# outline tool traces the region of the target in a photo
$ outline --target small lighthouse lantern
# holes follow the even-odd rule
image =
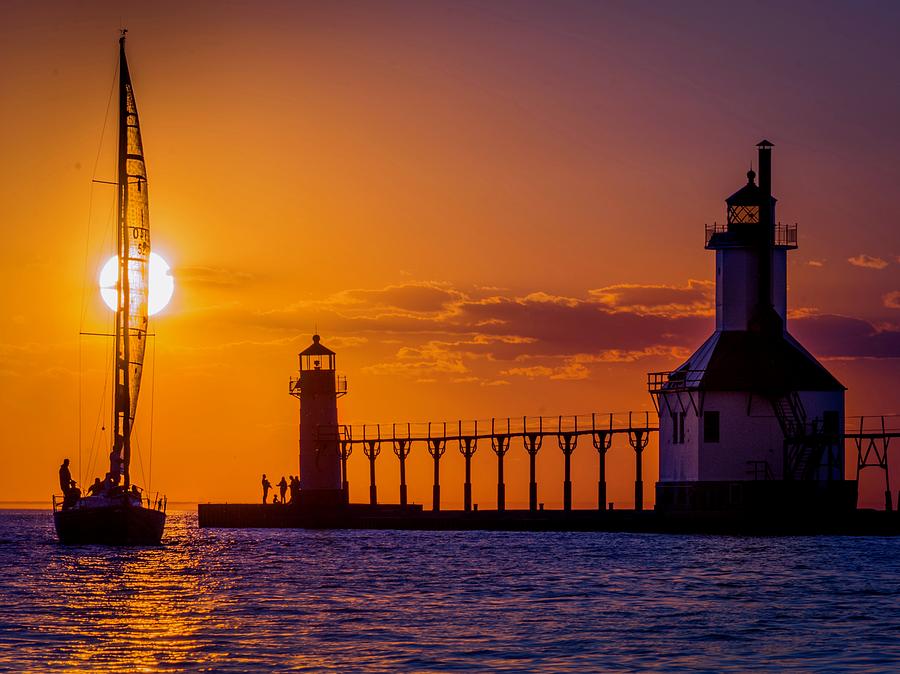
[[[756,183],[756,173],[751,169],[747,174],[748,182],[743,188],[726,199],[727,211],[727,224],[731,227],[746,224],[758,224],[760,220],[760,191]]]
[[[346,376],[336,374],[336,354],[321,343],[321,336],[315,334],[311,345],[299,354],[299,377],[291,377],[289,391],[294,396],[300,398],[303,389],[304,373],[318,373],[310,377],[306,377],[307,385],[315,381],[317,390],[323,389],[323,382],[334,381],[334,394],[338,398],[347,394],[348,390]],[[324,390],[328,390],[328,385],[324,383]],[[330,376],[325,374],[320,373],[331,373]]]

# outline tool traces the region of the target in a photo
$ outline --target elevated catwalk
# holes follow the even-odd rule
[[[888,474],[888,450],[891,440],[900,437],[900,417],[855,417],[846,419],[843,441],[856,448],[858,474],[869,468],[881,469],[885,478],[886,511],[855,510],[856,480],[846,480],[829,485],[810,480],[749,480],[740,484],[743,506],[735,510],[728,501],[736,486],[732,483],[720,483],[723,503],[711,503],[702,511],[607,509],[605,459],[614,435],[624,435],[636,455],[636,485],[640,494],[640,457],[650,433],[657,431],[645,413],[620,415],[598,415],[530,419],[427,425],[420,429],[410,424],[320,429],[336,435],[344,475],[353,444],[362,444],[370,469],[370,504],[347,504],[349,484],[345,478],[337,499],[328,505],[309,499],[298,504],[199,504],[198,512],[200,528],[295,528],[524,531],[581,531],[732,534],[737,535],[900,535],[900,511],[892,512]],[[557,440],[564,462],[568,465],[577,437],[587,435],[599,457],[599,499],[596,510],[571,508],[571,474],[565,470],[563,510],[546,510],[537,506],[537,475],[531,462],[529,510],[506,509],[502,465],[511,437],[521,438],[524,449],[533,459],[545,435]],[[462,510],[441,510],[439,462],[449,441],[456,445],[468,465],[478,440],[489,445],[497,457],[498,491],[496,509],[474,509],[471,500],[471,474],[467,469],[465,485],[466,507]],[[404,464],[413,443],[424,445],[435,463],[433,499],[429,510],[418,504],[378,504],[376,498],[374,465],[383,443],[392,448],[400,466]],[[822,508],[814,492],[831,487],[836,489],[830,508]],[[406,487],[406,471],[400,470],[401,487]]]

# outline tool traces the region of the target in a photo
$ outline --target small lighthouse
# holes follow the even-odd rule
[[[299,376],[290,380],[289,393],[300,400],[300,449],[299,453],[301,501],[304,505],[336,505],[343,502],[342,481],[338,426],[337,399],[347,393],[347,378],[337,375],[335,368],[335,353],[322,344],[320,336],[316,333],[310,346],[299,354]]]
[[[716,323],[714,332],[682,366],[671,372],[649,374],[648,385],[659,414],[660,475],[657,487],[657,507],[664,510],[805,509],[854,508],[857,483],[844,480],[844,387],[790,334],[787,325],[787,253],[797,248],[797,225],[777,223],[772,186],[772,143],[764,140],[757,145],[759,177],[751,170],[743,187],[726,199],[726,221],[705,226],[705,248],[716,252]]]

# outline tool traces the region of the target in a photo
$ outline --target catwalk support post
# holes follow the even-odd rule
[[[632,413],[629,413],[629,424],[628,437],[629,443],[635,452],[635,503],[634,507],[637,512],[643,510],[643,491],[642,468],[642,454],[649,442],[649,419],[645,420],[644,426],[640,428],[635,428],[632,419]],[[650,413],[645,413],[648,417]]]
[[[542,445],[543,436],[542,427],[542,418],[538,417],[538,428],[537,432],[533,432],[528,429],[527,418],[523,417],[523,439],[525,449],[529,456],[529,510],[533,512],[538,510],[537,495],[536,470],[536,456]]]
[[[428,437],[427,448],[429,453],[433,460],[434,471],[433,484],[433,503],[432,510],[436,512],[440,510],[440,460],[446,450],[446,423],[440,424],[440,434],[438,432],[436,423],[434,429],[432,423],[428,423]]]
[[[464,457],[465,463],[464,502],[464,510],[469,512],[472,508],[471,469],[471,459],[477,449],[477,421],[475,424],[475,432],[474,436],[463,436],[462,429],[462,423],[460,420],[459,425],[459,451]]]
[[[497,474],[498,478],[497,487],[497,511],[505,511],[504,457],[510,446],[510,420],[506,419],[506,428],[504,432],[500,424],[497,424],[496,419],[491,419],[491,447],[497,457]]]
[[[366,426],[363,427],[363,452],[369,461],[370,467],[370,485],[369,489],[371,505],[377,505],[376,469],[375,462],[381,451],[381,443],[380,424],[377,428],[377,437],[374,439],[368,438],[366,434]]]
[[[411,435],[410,424],[407,424],[406,433],[406,437],[398,437],[397,428],[396,423],[392,430],[393,451],[399,460],[400,476],[399,496],[401,508],[407,506],[407,489],[405,463],[411,449]]]
[[[592,439],[593,445],[598,453],[599,462],[598,485],[598,510],[602,511],[606,510],[607,506],[606,473],[606,454],[611,446],[613,434],[612,431],[613,421],[612,414],[609,415],[609,424],[608,428],[598,428],[596,414],[592,414]]]
[[[563,496],[563,511],[570,511],[572,508],[571,456],[575,449],[577,444],[577,417],[573,417],[574,421],[574,429],[563,431],[563,417],[560,416],[558,422],[558,429],[557,436],[558,444],[564,455],[564,473]]]

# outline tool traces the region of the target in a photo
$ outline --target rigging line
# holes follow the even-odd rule
[[[137,424],[136,423],[131,428],[132,432],[131,436],[133,441],[134,450],[139,460],[139,465],[141,473],[141,479],[146,485],[146,476],[144,470],[142,458],[142,453],[140,447],[139,439],[137,435],[136,428]],[[131,482],[133,485],[137,482],[132,479]]]
[[[82,461],[82,403],[83,381],[82,352],[82,338],[79,334],[78,343],[78,385],[77,408],[77,423],[76,428],[77,436],[78,458],[78,482],[80,486],[84,485],[83,481],[84,469]]]
[[[94,165],[92,171],[92,180],[89,195],[89,201],[87,235],[85,243],[85,249],[83,278],[87,277],[88,260],[89,254],[94,191],[93,187],[96,180],[97,169],[99,165],[100,158],[102,154],[103,144],[109,119],[113,96],[117,79],[119,66],[117,57],[115,61],[114,74],[107,102],[100,139]],[[82,291],[80,321],[80,328],[83,328],[84,314],[86,303],[86,293],[83,285]]]
[[[153,343],[152,354],[153,362],[151,370],[151,395],[150,418],[149,441],[148,473],[147,480],[147,491],[150,492],[152,481],[152,468],[153,446],[153,431],[154,411],[155,389],[155,376],[156,354],[156,341],[154,338]]]
[[[135,428],[132,426],[132,437],[134,441],[134,445],[138,456],[141,473],[142,483],[147,484],[146,474],[144,468],[142,457],[142,452],[140,446],[138,435]],[[131,483],[134,483],[133,479]]]
[[[79,334],[78,343],[78,388],[77,409],[78,413],[77,426],[78,466],[79,483],[83,485],[84,472],[83,459],[83,430],[82,426],[83,406],[83,361],[82,352],[83,348],[82,339]],[[83,330],[86,301],[86,280],[88,273],[88,263],[90,248],[92,217],[93,211],[94,185],[92,181],[89,191],[89,200],[87,220],[87,234],[85,240],[83,272],[83,280],[79,321],[79,333]],[[118,57],[116,57],[113,76],[102,126],[100,139],[94,165],[92,171],[92,179],[95,178],[101,155],[106,131],[119,68]]]
[[[101,430],[102,419],[107,399],[107,389],[111,372],[111,344],[107,342],[104,349],[104,358],[105,368],[103,378],[104,385],[98,408],[98,416],[94,426],[94,431],[91,443],[88,474],[92,474],[95,467],[97,455],[97,449],[104,443],[105,435]],[[105,247],[114,233],[114,229],[111,225],[116,203],[114,199],[110,204],[105,228],[105,234],[100,248]],[[114,330],[114,312],[108,312],[107,322],[110,330]],[[110,409],[110,427],[112,427],[112,416],[114,412]]]

